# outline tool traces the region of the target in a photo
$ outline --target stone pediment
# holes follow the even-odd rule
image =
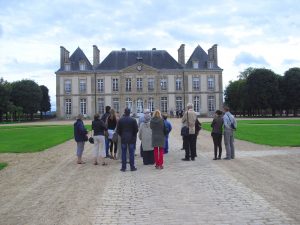
[[[138,63],[134,64],[128,67],[121,70],[119,71],[124,73],[128,73],[145,72],[143,71],[152,72],[157,72],[157,69],[145,64],[141,63]]]

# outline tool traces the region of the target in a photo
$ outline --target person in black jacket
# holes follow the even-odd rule
[[[131,171],[135,171],[137,170],[134,163],[134,155],[137,136],[138,130],[138,126],[137,122],[134,118],[130,117],[130,109],[126,108],[124,112],[124,116],[118,121],[117,128],[117,133],[121,136],[122,162],[122,166],[121,171],[125,172],[126,170],[127,154],[127,148],[129,148],[129,152],[130,164]]]
[[[80,114],[79,114],[75,123],[74,124],[74,137],[77,144],[77,163],[80,164],[84,164],[84,162],[82,160],[82,153],[83,155],[85,141],[87,141],[87,133],[88,133],[86,129],[82,120],[83,116]]]
[[[215,116],[211,124],[212,130],[211,135],[213,139],[214,147],[214,160],[219,160],[221,159],[222,151],[222,142],[223,124],[222,111],[218,110],[215,112]],[[219,148],[219,152],[218,154],[218,150]]]
[[[102,116],[101,119],[106,125],[107,123],[107,118],[108,118],[110,114],[110,110],[111,108],[110,106],[106,106],[105,108],[105,112]],[[105,144],[106,158],[110,158],[109,151],[109,141],[108,137],[105,137]]]
[[[94,165],[98,165],[98,159],[101,159],[102,157],[102,164],[103,166],[107,165],[105,161],[106,153],[105,139],[104,132],[105,131],[107,130],[106,124],[101,120],[99,114],[95,114],[94,119],[92,122],[92,129],[94,133],[94,146],[93,150],[94,156]],[[99,155],[99,147],[101,143],[101,150]]]

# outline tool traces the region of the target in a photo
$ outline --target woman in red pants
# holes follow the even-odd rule
[[[159,110],[157,110],[153,113],[153,117],[150,122],[150,127],[152,130],[152,145],[154,148],[154,154],[155,164],[155,168],[159,169],[163,169],[163,158],[165,141],[164,122],[162,118],[161,113]]]

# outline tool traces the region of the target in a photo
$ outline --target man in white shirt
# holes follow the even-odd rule
[[[228,160],[230,160],[235,158],[234,138],[234,131],[235,131],[237,127],[237,123],[235,117],[229,112],[229,108],[228,106],[224,106],[223,108],[224,110],[224,114],[223,118],[224,124],[224,140],[226,152],[226,158],[223,159]]]

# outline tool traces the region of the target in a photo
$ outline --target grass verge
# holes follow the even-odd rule
[[[62,143],[72,138],[73,136],[73,126],[67,125],[58,125],[54,126],[0,126],[0,153],[18,153],[35,152],[44,150],[51,147]]]
[[[291,146],[293,147],[300,146],[300,120],[239,120],[238,123],[238,127],[235,133],[235,137],[238,139],[260,144],[272,146]],[[211,131],[210,123],[203,123],[202,128],[208,131]]]

